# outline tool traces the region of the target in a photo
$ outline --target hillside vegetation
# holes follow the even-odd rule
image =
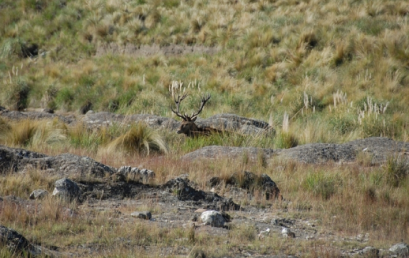
[[[212,98],[202,117],[225,112],[262,119],[296,138],[298,143],[321,142],[344,142],[352,139],[380,135],[407,141],[409,116],[404,111],[409,100],[409,26],[408,22],[409,4],[404,1],[356,1],[352,0],[270,1],[243,0],[205,1],[179,1],[175,0],[155,1],[125,1],[101,0],[97,1],[35,0],[14,1],[4,0],[0,4],[0,75],[2,79],[0,90],[0,105],[13,109],[48,107],[60,111],[77,111],[88,107],[96,111],[107,111],[123,113],[151,113],[164,116],[172,116],[169,106],[172,101],[169,90],[173,86],[187,90],[194,95],[183,108],[192,110],[198,106],[199,95],[204,92],[212,93]],[[160,53],[148,56],[96,54],[97,50],[108,43],[119,47],[145,45],[166,46],[171,45],[204,46],[216,49],[216,54],[193,53],[188,55],[164,55]]]

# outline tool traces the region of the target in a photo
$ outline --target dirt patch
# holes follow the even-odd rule
[[[172,44],[167,46],[162,46],[154,44],[152,45],[141,45],[127,44],[123,46],[115,43],[107,43],[98,45],[97,49],[96,56],[102,56],[108,54],[121,55],[125,55],[135,57],[147,57],[159,54],[160,55],[170,56],[174,56],[190,54],[200,54],[213,55],[217,53],[220,49],[217,47],[210,47],[194,45],[194,46]]]

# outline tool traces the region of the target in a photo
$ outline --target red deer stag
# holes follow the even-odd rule
[[[207,95],[202,97],[200,107],[198,111],[190,116],[186,114],[181,114],[179,110],[180,106],[180,104],[187,96],[187,94],[182,95],[184,96],[179,96],[176,98],[174,100],[176,104],[176,111],[171,107],[172,112],[176,114],[179,117],[183,119],[182,123],[177,132],[179,134],[183,133],[184,134],[189,137],[196,137],[202,135],[210,135],[211,133],[215,133],[222,132],[218,130],[213,128],[207,127],[202,128],[197,126],[195,123],[196,120],[198,115],[202,112],[203,108],[211,96],[208,93]]]

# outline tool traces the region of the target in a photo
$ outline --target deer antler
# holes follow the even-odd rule
[[[197,117],[202,111],[204,106],[209,99],[210,99],[211,95],[210,94],[206,94],[208,95],[203,96],[201,100],[201,104],[199,110],[195,113],[192,114],[192,116],[190,116],[190,120],[195,120]]]
[[[172,112],[174,113],[185,121],[189,120],[188,119],[188,117],[185,113],[185,115],[180,114],[179,108],[180,110],[180,105],[181,101],[185,99],[185,98],[189,95],[185,94],[181,96],[178,95],[177,100],[176,98],[174,99],[177,109],[177,111],[176,111],[171,107]]]

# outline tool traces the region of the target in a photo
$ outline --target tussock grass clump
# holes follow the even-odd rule
[[[70,144],[75,148],[82,148],[96,152],[99,146],[107,143],[112,140],[113,137],[118,129],[115,125],[109,128],[105,127],[102,127],[98,129],[94,129],[88,128],[85,124],[81,123],[77,123],[77,124],[71,127],[67,127],[67,137]]]
[[[0,118],[0,139],[4,138],[4,134],[8,133],[11,129],[11,127],[9,123],[5,120],[2,118]]]
[[[295,147],[299,144],[298,141],[297,137],[292,134],[293,133],[287,132],[282,132],[278,134],[277,135],[275,139],[275,144],[276,148],[286,149],[289,148]]]
[[[45,145],[50,145],[63,142],[66,138],[66,130],[65,125],[57,120],[49,121],[33,120],[28,119],[15,122],[11,122],[5,126],[4,132],[0,131],[1,135],[0,139],[3,144],[14,146],[27,146],[32,145],[38,147]]]
[[[160,134],[156,131],[150,128],[146,125],[142,123],[138,123],[130,126],[129,130],[112,141],[107,145],[106,150],[109,152],[116,152],[118,151],[129,155],[140,154],[144,154],[148,155],[151,153],[167,153],[167,149],[166,144]]]
[[[339,180],[335,177],[330,175],[326,175],[322,172],[314,172],[316,173],[311,173],[306,177],[304,182],[303,183],[303,187],[307,190],[313,193],[314,195],[319,196],[324,200],[327,200],[336,193],[337,189],[339,185]]]
[[[407,161],[398,157],[392,157],[388,159],[385,169],[387,183],[394,187],[398,187],[407,183],[406,180],[409,174],[409,165]]]
[[[4,196],[13,195],[18,196],[22,198],[28,198],[30,194],[33,190],[40,189],[44,189],[50,191],[53,189],[55,178],[48,177],[43,174],[35,168],[31,167],[33,168],[29,168],[25,174],[15,174],[11,173],[3,177],[0,177],[0,196]]]

